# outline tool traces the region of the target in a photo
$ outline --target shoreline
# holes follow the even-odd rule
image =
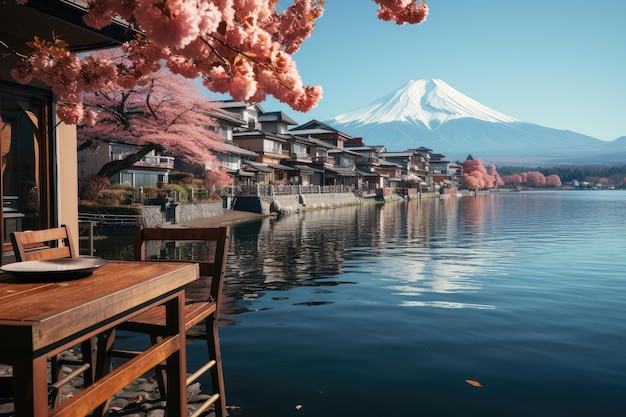
[[[226,209],[225,208],[222,214],[201,218],[168,226],[171,227],[211,227],[228,226],[241,223],[258,220],[261,220],[268,217],[274,217],[274,215],[267,215],[251,212]]]

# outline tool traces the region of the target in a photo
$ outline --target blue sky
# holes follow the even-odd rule
[[[604,140],[613,140],[626,134],[626,0],[527,0],[523,2],[504,0],[430,0],[430,17],[422,24],[401,26],[376,19],[376,5],[370,0],[326,0],[325,11],[314,32],[294,57],[305,84],[321,84],[325,94],[316,108],[308,113],[299,113],[273,99],[260,103],[266,111],[282,110],[301,124],[313,118],[323,120],[351,111],[403,86],[411,79],[439,78],[454,88],[485,105],[522,121],[553,128],[570,130]]]

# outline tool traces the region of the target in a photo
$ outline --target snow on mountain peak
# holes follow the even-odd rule
[[[405,86],[371,103],[353,111],[334,117],[332,121],[339,124],[360,124],[399,122],[407,122],[425,126],[428,130],[433,130],[450,120],[464,118],[472,118],[495,123],[514,123],[518,120],[483,105],[459,92],[441,80],[437,79],[429,80],[422,79],[411,81]]]

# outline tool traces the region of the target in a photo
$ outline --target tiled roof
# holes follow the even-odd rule
[[[272,112],[268,112],[263,114],[258,117],[258,121],[262,123],[265,122],[274,122],[279,121],[287,123],[289,125],[297,125],[297,122],[281,111],[276,111]]]

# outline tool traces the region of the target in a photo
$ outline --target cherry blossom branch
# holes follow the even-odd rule
[[[262,102],[268,94],[298,111],[308,111],[316,106],[322,95],[321,86],[304,86],[292,57],[304,40],[311,36],[316,20],[323,15],[324,0],[292,0],[293,4],[281,12],[277,12],[278,0],[189,0],[181,1],[147,0],[87,0],[88,13],[83,18],[87,25],[99,29],[123,19],[133,28],[139,29],[145,36],[125,43],[122,47],[127,62],[120,64],[110,59],[88,55],[80,57],[70,51],[68,45],[54,34],[50,43],[36,37],[28,44],[30,53],[20,54],[3,43],[3,47],[20,59],[11,76],[18,81],[26,84],[36,79],[48,84],[58,96],[57,114],[65,123],[94,122],[95,114],[82,106],[80,93],[120,88],[127,89],[140,84],[164,64],[173,72],[192,79],[202,77],[204,86],[213,92],[228,93],[235,100],[250,102]],[[378,5],[379,19],[394,21],[398,24],[423,22],[429,13],[425,0],[419,4],[414,0],[374,0]],[[15,0],[21,5],[29,0]]]
[[[4,41],[0,40],[0,45],[4,47],[4,48],[8,50],[10,55],[14,55],[18,57],[23,59],[27,59],[28,56],[19,52],[12,48],[7,44]]]

